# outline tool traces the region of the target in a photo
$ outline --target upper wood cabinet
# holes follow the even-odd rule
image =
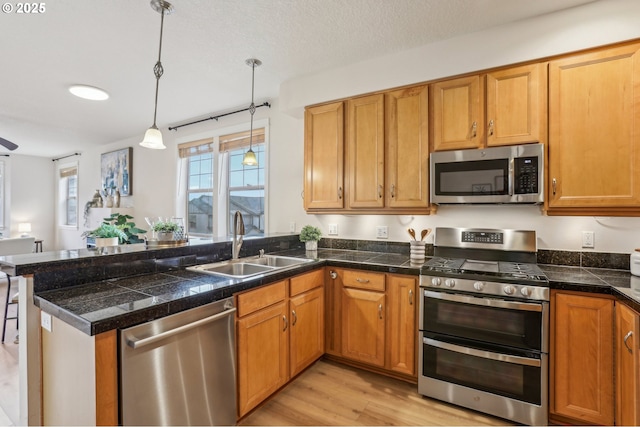
[[[340,209],[344,207],[344,109],[342,101],[315,107],[308,107],[305,111],[305,137],[304,160],[304,209]]]
[[[549,176],[548,200],[549,213],[563,213],[592,215],[619,212],[640,212],[640,95],[640,82],[639,43],[550,61],[549,66]]]
[[[384,95],[374,95],[347,100],[347,157],[349,186],[348,196],[350,208],[379,208],[384,206]]]
[[[477,148],[539,142],[546,143],[547,81],[546,65],[542,63],[538,63],[493,71],[488,73],[437,82],[432,85],[433,113],[434,151]]]
[[[427,208],[429,204],[429,161],[428,118],[428,86],[424,85],[392,91],[385,94],[386,151],[386,186],[385,190],[386,206],[393,208]]]
[[[615,306],[616,317],[615,321],[616,371],[616,416],[615,425],[621,425],[635,426],[640,425],[640,349],[638,333],[640,333],[639,314],[623,304],[617,302]]]
[[[484,105],[484,90],[483,81],[479,75],[466,77],[437,82],[432,85],[433,133],[433,147],[434,151],[475,148],[481,147],[483,141]]]
[[[562,422],[567,421],[585,424],[614,425],[614,367],[613,363],[614,343],[613,337],[614,301],[589,294],[581,294],[552,291],[551,304],[551,324],[550,373],[550,414]]]
[[[342,102],[307,108],[305,119],[305,210],[322,212],[363,211],[370,213],[428,213],[428,162],[429,150],[428,127],[428,85],[421,85],[373,95],[354,98],[345,101],[345,140],[338,136],[337,115],[341,114]],[[343,177],[340,160],[335,152],[344,144],[345,168]]]

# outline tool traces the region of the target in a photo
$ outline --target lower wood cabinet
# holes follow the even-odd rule
[[[613,336],[614,300],[592,294],[584,294],[559,291],[552,291],[551,302],[552,319],[550,355],[550,418],[557,421],[584,424],[614,425],[614,341]]]
[[[310,272],[236,295],[238,317],[236,322],[238,385],[238,416],[242,417],[324,354],[324,276],[323,269]]]
[[[635,426],[640,425],[640,348],[638,334],[640,329],[639,324],[639,314],[623,304],[616,302],[615,311],[616,383],[616,425],[622,425]]]
[[[326,331],[327,353],[340,358],[357,362],[362,366],[368,366],[406,377],[416,378],[416,369],[417,305],[416,301],[417,277],[338,268],[327,267],[326,295],[327,305]]]

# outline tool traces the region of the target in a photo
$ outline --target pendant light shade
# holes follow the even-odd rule
[[[161,14],[161,21],[160,36],[158,60],[154,67],[154,74],[156,78],[156,83],[154,109],[154,115],[153,124],[145,133],[144,140],[139,144],[143,147],[153,149],[165,149],[166,147],[163,143],[162,135],[156,124],[158,97],[159,81],[164,71],[161,61],[163,26],[164,18],[165,14],[171,14],[174,10],[173,6],[169,2],[162,0],[151,0],[150,5],[155,11]]]
[[[259,60],[254,58],[246,59],[246,64],[252,67],[252,77],[251,100],[251,104],[249,108],[250,113],[251,117],[250,132],[250,148],[245,154],[243,158],[242,164],[246,166],[258,166],[258,162],[255,154],[252,149],[253,117],[256,109],[254,101],[254,83],[255,67],[259,66],[263,63]]]

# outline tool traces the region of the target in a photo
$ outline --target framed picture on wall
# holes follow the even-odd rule
[[[116,187],[119,191],[121,196],[128,196],[132,195],[132,158],[133,148],[129,147],[118,150],[101,154],[101,180],[102,188],[115,192]]]

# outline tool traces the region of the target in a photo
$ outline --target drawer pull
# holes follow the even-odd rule
[[[633,331],[629,331],[625,336],[623,341],[625,346],[629,352],[629,353],[633,354],[633,351],[629,346],[627,342],[629,338],[633,335]]]
[[[382,304],[379,304],[378,310],[379,318],[380,319],[384,318],[382,316]]]
[[[286,315],[283,315],[283,331],[286,331],[288,325],[288,321]]]
[[[297,315],[295,311],[296,310],[292,310],[292,318],[293,316],[292,326],[295,326],[297,322]]]
[[[410,289],[409,292],[409,304],[412,305],[413,305],[413,290]]]
[[[367,279],[356,278],[356,281],[359,283],[369,283],[370,281],[371,280]]]

